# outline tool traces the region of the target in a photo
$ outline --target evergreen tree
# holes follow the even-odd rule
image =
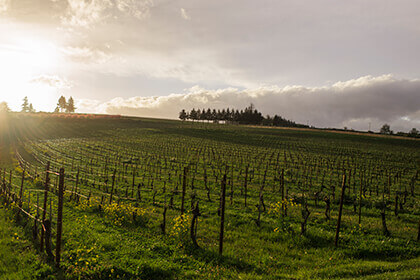
[[[185,110],[186,109],[181,109],[183,110],[179,113],[179,117],[182,121],[186,121],[184,120],[187,119],[188,116]]]
[[[11,111],[7,103],[5,102],[0,102],[0,113],[7,113]]]
[[[206,120],[211,121],[209,120],[213,120],[212,113],[211,109],[209,108],[208,108],[205,115],[206,119]]]
[[[58,101],[57,106],[59,110],[59,112],[62,112],[66,110],[67,104],[66,100],[64,96],[61,96]]]
[[[387,124],[384,124],[380,130],[380,133],[383,134],[392,134],[390,128],[391,127]]]
[[[409,133],[409,135],[414,136],[418,136],[419,135],[419,131],[415,128],[412,128]]]
[[[213,109],[212,113],[210,114],[212,115],[211,119],[214,121],[218,120],[217,119],[217,113],[216,109]]]
[[[192,119],[193,121],[198,119],[197,116],[198,116],[197,111],[193,108],[190,113],[189,115],[191,120]]]
[[[69,113],[74,113],[76,109],[75,104],[74,106],[74,101],[72,97],[70,97],[66,105],[66,112]]]
[[[200,119],[202,120],[206,120],[207,119],[206,116],[206,109],[202,109]]]
[[[298,127],[307,127],[306,125],[300,124],[296,124],[295,122],[282,118],[281,116],[275,115],[272,118],[269,114],[265,117],[258,111],[252,103],[249,106],[242,110],[240,110],[228,108],[220,110],[212,109],[197,109],[199,110],[192,109],[190,113],[184,111],[183,109],[180,113],[179,118],[181,119],[204,120],[217,122],[221,120],[228,121],[226,122],[232,121],[236,122],[240,124],[247,124],[264,125],[275,126]],[[389,130],[389,126],[385,124],[385,130]],[[387,133],[391,134],[394,132],[390,131]],[[413,135],[417,131],[413,131]]]
[[[217,121],[222,120],[222,113],[219,108],[217,111],[216,118],[216,120],[219,120]]]
[[[226,110],[224,109],[222,109],[221,116],[221,120],[225,120],[226,122],[227,117]]]
[[[198,109],[196,112],[196,120],[200,120],[202,116],[201,109]]]
[[[23,99],[22,109],[21,112],[29,112],[29,105],[28,98],[26,95]]]
[[[35,108],[34,110],[32,103],[30,103],[29,106],[28,112],[33,113],[35,112]]]

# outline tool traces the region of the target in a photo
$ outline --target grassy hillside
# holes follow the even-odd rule
[[[75,279],[322,279],[330,278],[420,279],[420,247],[417,239],[420,219],[419,196],[420,142],[416,140],[309,130],[278,129],[120,117],[25,115],[16,114],[3,119],[0,165],[6,186],[11,177],[11,192],[19,193],[23,168],[25,172],[23,195],[23,209],[35,216],[43,213],[36,206],[42,204],[46,162],[50,162],[52,171],[65,168],[65,192],[63,222],[63,248],[61,268],[57,270],[39,249],[39,239],[33,240],[33,220],[22,215],[18,222],[16,218],[17,208],[2,194],[0,239],[1,279],[44,279],[47,274],[54,278]],[[223,256],[219,256],[220,196],[224,175],[226,175],[226,207]],[[56,176],[52,174],[47,212],[53,223],[53,249],[57,214]],[[338,247],[334,246],[343,179],[344,174],[346,187],[343,198],[343,210]],[[198,247],[192,242],[190,226],[197,201],[199,205],[198,223],[193,231]],[[385,214],[385,221],[389,235],[385,234],[381,214]],[[165,233],[162,229],[164,211],[166,215]],[[184,216],[180,214],[184,195]]]

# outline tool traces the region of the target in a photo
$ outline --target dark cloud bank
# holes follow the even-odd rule
[[[376,77],[366,76],[361,78],[333,84],[332,86],[318,87],[286,86],[282,88],[275,86],[270,86],[253,89],[240,90],[236,88],[228,88],[216,90],[209,90],[196,86],[191,88],[180,94],[171,94],[167,96],[150,97],[116,98],[104,103],[97,102],[90,100],[81,100],[79,104],[80,111],[151,117],[170,118],[177,118],[179,111],[184,108],[188,110],[195,108],[236,108],[240,109],[252,103],[265,114],[277,114],[300,123],[309,124],[319,127],[353,128],[359,130],[368,130],[370,122],[372,130],[378,130],[384,123],[388,123],[394,131],[407,131],[413,127],[420,128],[420,80],[398,79],[390,75]]]

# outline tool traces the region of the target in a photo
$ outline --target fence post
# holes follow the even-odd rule
[[[247,190],[248,176],[249,164],[248,164],[245,171],[244,189],[244,204],[246,208],[247,206]]]
[[[197,241],[196,237],[197,233],[198,218],[201,214],[199,210],[199,201],[197,201],[195,207],[193,205],[192,215],[193,213],[192,223],[191,221],[190,235],[194,246],[197,248],[199,247]]]
[[[45,233],[45,247],[47,255],[49,260],[53,260],[54,257],[52,253],[51,244],[51,222],[50,220],[46,220],[44,221]]]
[[[132,188],[131,195],[134,199],[134,193],[135,181],[135,177],[137,169],[137,167],[136,165],[134,170],[132,170],[133,174],[132,181]]]
[[[49,177],[50,163],[49,161],[47,162],[46,171],[45,183],[44,188],[45,186],[44,194],[43,211],[42,215],[42,219],[41,221],[43,226],[41,230],[40,247],[41,251],[43,251],[44,241],[44,227],[45,227],[44,223],[46,216],[47,201],[48,197],[48,193],[49,187],[48,188],[49,182]],[[38,207],[40,206],[38,205],[37,205]]]
[[[221,257],[223,250],[223,243],[224,229],[225,209],[225,205],[226,185],[226,173],[223,177],[221,188],[220,208],[221,222],[220,226],[219,245],[219,254]]]
[[[113,173],[112,180],[112,185],[111,189],[110,198],[109,204],[113,203],[112,202],[114,188],[115,182],[116,170],[115,168]]]
[[[12,179],[12,170],[10,170],[9,173],[9,183],[7,187],[7,203],[10,203],[11,195]]]
[[[182,190],[181,207],[181,217],[184,213],[184,203],[185,199],[186,185],[187,168],[188,167],[184,167],[183,180]]]
[[[58,200],[58,205],[57,222],[57,226],[56,247],[56,266],[59,267],[60,265],[61,248],[62,230],[62,223],[63,205],[64,185],[64,168],[61,168],[60,171],[59,179]]]
[[[167,209],[166,202],[165,204],[162,215],[163,215],[163,219],[161,224],[160,227],[161,225],[162,234],[165,235],[166,231],[166,215]]]
[[[76,179],[75,186],[72,196],[72,199],[76,200],[77,192],[78,187],[79,179],[80,168],[79,167],[76,175]]]
[[[338,217],[336,232],[335,241],[335,247],[339,246],[338,245],[339,234],[341,223],[342,210],[343,206],[345,190],[346,176],[346,174],[344,174],[343,177],[342,188],[340,202]]]
[[[23,190],[25,175],[26,168],[24,168],[22,174],[21,184],[20,188],[19,199],[19,207],[23,208],[22,207],[22,204]]]

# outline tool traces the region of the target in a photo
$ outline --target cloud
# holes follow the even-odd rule
[[[0,14],[6,12],[8,9],[10,5],[11,0],[0,0]]]
[[[241,109],[252,103],[263,113],[272,115],[277,114],[300,123],[307,123],[319,127],[346,127],[361,130],[367,130],[370,122],[372,130],[377,130],[385,123],[389,123],[394,131],[400,130],[407,131],[413,127],[420,128],[420,80],[414,80],[398,79],[390,75],[376,77],[368,76],[342,82],[338,82],[331,86],[325,87],[313,87],[289,86],[281,88],[277,86],[269,86],[252,89],[240,90],[236,88],[228,88],[216,90],[209,90],[196,86],[189,89],[182,93],[165,96],[121,98],[115,98],[105,103],[94,103],[98,113],[118,114],[150,117],[177,118],[180,110],[184,108],[188,110],[195,108],[212,108],[221,109],[227,107]],[[88,105],[87,101],[83,101],[87,106],[79,105],[80,111],[86,110],[92,112]]]
[[[189,20],[191,19],[187,12],[184,8],[182,8],[180,9],[182,18],[186,19],[184,20]]]
[[[142,0],[144,1],[136,0],[117,0],[116,3],[117,8],[122,12],[124,12],[133,16],[138,19],[142,19],[148,16],[149,16],[150,8],[154,6],[154,2],[151,0]]]
[[[106,16],[103,12],[111,6],[112,6],[112,2],[108,0],[93,0],[89,1],[81,0],[68,0],[68,4],[67,13],[62,19],[64,24],[74,26],[88,27],[92,24],[97,23],[104,19]]]
[[[31,79],[29,82],[32,83],[45,85],[52,88],[61,89],[69,89],[73,87],[73,84],[66,79],[55,75],[40,75]]]
[[[75,47],[67,46],[69,47],[62,48],[61,51],[67,58],[74,62],[79,63],[86,63],[101,64],[105,63],[110,60],[112,56],[108,53],[105,46],[103,49],[90,47]]]
[[[67,9],[67,13],[61,18],[64,25],[89,28],[93,25],[97,24],[109,19],[117,19],[118,17],[117,11],[126,15],[130,15],[138,19],[142,19],[148,16],[151,7],[153,7],[154,2],[151,0],[92,0],[67,0],[68,4]]]

